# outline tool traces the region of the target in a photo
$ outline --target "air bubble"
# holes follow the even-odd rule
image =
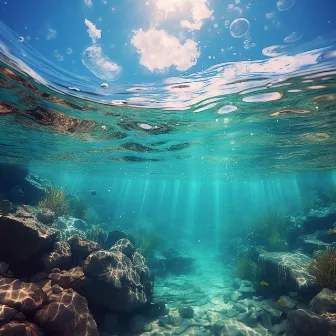
[[[301,33],[297,32],[294,32],[285,37],[284,42],[288,43],[295,42],[301,39],[303,35]]]
[[[244,18],[238,18],[240,19],[236,19],[232,22],[230,26],[230,30],[231,36],[233,36],[235,38],[241,38],[245,36],[248,32],[249,30],[250,24],[248,20]]]
[[[23,36],[19,36],[18,39],[18,41],[22,43],[23,41],[24,43],[24,37]]]
[[[279,0],[276,5],[278,10],[281,11],[285,11],[289,9],[295,4],[295,0]]]

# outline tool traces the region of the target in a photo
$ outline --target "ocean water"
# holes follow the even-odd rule
[[[225,4],[214,1],[148,1],[140,6],[137,2],[91,1],[51,4],[49,9],[36,0],[31,5],[37,20],[27,17],[28,5],[9,0],[1,5],[0,42],[0,263],[0,289],[0,304],[15,309],[25,317],[0,318],[0,336],[19,326],[25,329],[23,335],[187,335],[333,335],[336,287],[336,40],[332,2],[281,0],[266,4],[240,1]],[[33,301],[33,309],[4,298],[2,294],[15,289],[13,281],[28,283],[47,298]],[[107,6],[118,17],[108,24]],[[150,29],[140,25],[143,14],[150,22]],[[77,30],[78,21],[82,23],[83,37]],[[87,27],[91,42],[84,41]],[[62,311],[72,314],[68,321]],[[147,9],[157,16],[147,17]]]

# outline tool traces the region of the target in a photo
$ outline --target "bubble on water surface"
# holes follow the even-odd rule
[[[278,100],[282,98],[283,94],[279,92],[270,92],[272,93],[267,93],[259,94],[251,96],[245,97],[243,99],[244,102],[265,102],[274,101]]]
[[[288,43],[295,42],[301,39],[303,35],[301,33],[297,32],[294,32],[285,37],[284,42]]]
[[[286,46],[276,45],[274,46],[267,47],[262,50],[263,55],[271,57],[274,57],[284,55],[286,52]]]
[[[217,114],[226,114],[237,110],[238,108],[236,106],[232,105],[226,105],[222,107],[217,111]]]
[[[71,48],[67,48],[66,50],[66,54],[72,54],[72,49]]]
[[[241,38],[245,36],[248,32],[249,30],[250,24],[248,20],[244,18],[238,18],[240,19],[236,19],[231,23],[230,28],[230,34],[235,38]]]
[[[24,37],[23,36],[19,36],[18,39],[19,42],[24,42]]]
[[[289,9],[295,4],[295,0],[279,0],[276,5],[278,10],[281,11],[285,11]]]

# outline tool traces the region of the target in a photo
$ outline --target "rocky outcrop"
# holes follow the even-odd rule
[[[109,231],[106,239],[103,245],[103,248],[106,249],[110,249],[118,240],[123,239],[128,239],[128,238],[127,234],[121,231],[117,230],[112,230],[114,231]]]
[[[304,226],[306,232],[312,232],[318,230],[327,230],[331,228],[336,221],[336,204],[331,204],[330,206],[318,209],[312,209],[308,214],[303,222],[303,226]]]
[[[86,299],[71,289],[65,290],[55,284],[47,293],[47,305],[45,306],[35,314],[35,320],[45,331],[47,335],[54,336],[71,336],[75,335],[92,336],[98,336],[98,332],[96,323],[91,314],[88,308],[88,304]]]
[[[84,274],[92,280],[88,289],[85,295],[89,300],[98,305],[103,305],[112,311],[121,312],[129,312],[143,308],[149,302],[146,293],[145,287],[141,282],[140,277],[129,258],[120,252],[105,251],[101,250],[93,253],[89,256],[85,262],[84,269]]]
[[[336,238],[336,231],[332,232],[327,230],[324,230],[320,231],[316,231],[315,233],[301,236],[297,238],[297,247],[301,249],[303,252],[307,253],[312,254],[316,251],[322,250],[326,248],[335,244]]]
[[[85,276],[84,272],[82,267],[77,266],[67,271],[65,270],[61,271],[57,269],[54,269],[52,273],[50,274],[50,278],[52,285],[56,284],[66,289],[71,288],[79,292],[81,292],[82,288],[88,288],[88,287],[90,280],[89,278]]]
[[[127,239],[120,239],[112,246],[110,250],[113,252],[120,252],[127,256],[130,259],[135,251],[135,248],[131,242]]]
[[[326,319],[311,312],[307,310],[301,309],[296,309],[298,310],[289,311],[287,315],[287,327],[286,336],[328,336],[329,332],[329,325]]]
[[[309,292],[316,293],[320,287],[313,283],[312,278],[308,272],[308,267],[312,261],[312,259],[303,253],[277,252],[268,252],[254,247],[251,252],[251,256],[253,260],[257,264],[257,268],[256,272],[257,276],[257,282],[264,281],[272,285],[272,290],[276,289],[282,292]]]
[[[98,244],[94,242],[80,237],[76,235],[70,237],[67,241],[70,245],[74,261],[75,260],[80,260],[84,261],[90,254],[101,249],[101,248]]]
[[[18,312],[14,309],[8,306],[1,304],[0,305],[0,325],[8,322],[13,319]]]
[[[55,243],[51,252],[45,254],[41,259],[42,266],[43,270],[47,272],[51,272],[53,268],[68,268],[71,262],[72,258],[71,249],[70,245],[66,242],[62,241],[63,242],[57,242]]]
[[[45,335],[40,327],[39,327],[35,324],[28,322],[24,321],[20,322],[16,321],[11,321],[0,328],[0,335],[7,336],[43,336]]]
[[[54,222],[55,218],[55,213],[49,209],[39,209],[36,215],[36,218],[42,223],[47,225],[51,225]]]
[[[58,237],[58,231],[39,222],[33,217],[28,214],[24,217],[18,217],[11,215],[0,217],[0,260],[8,262],[23,262],[30,259],[39,252],[43,250],[51,247]]]
[[[321,292],[312,299],[309,305],[309,306],[313,312],[318,314],[329,313],[336,313],[336,292],[328,289],[324,288]]]
[[[5,305],[23,313],[30,313],[35,311],[41,307],[44,303],[46,299],[46,295],[39,286],[34,283],[28,283],[22,282],[16,279],[0,278],[0,304]]]

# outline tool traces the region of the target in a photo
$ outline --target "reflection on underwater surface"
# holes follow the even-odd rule
[[[335,98],[335,40],[320,38],[297,49],[285,46],[271,46],[261,51],[271,59],[220,64],[192,75],[166,79],[156,84],[113,85],[72,76],[50,64],[1,23],[0,72],[0,336],[20,330],[23,335],[241,335],[332,335],[335,330],[336,251]],[[231,22],[231,30],[239,37],[249,29],[245,21]],[[296,1],[281,0],[276,3],[279,11],[290,9]],[[302,38],[298,32],[285,37],[286,44]],[[201,23],[188,21],[183,24],[192,27]],[[50,40],[56,33],[50,28]]]

